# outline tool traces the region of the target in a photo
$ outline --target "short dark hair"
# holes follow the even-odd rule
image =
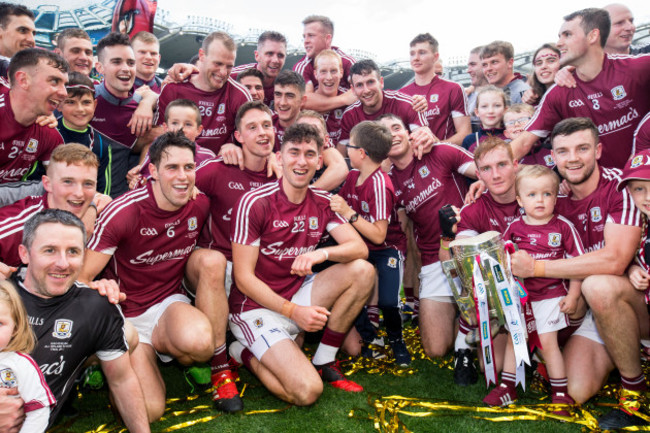
[[[572,13],[562,18],[566,21],[571,21],[578,17],[581,18],[580,26],[586,34],[595,29],[599,29],[600,41],[600,45],[604,48],[610,32],[611,26],[611,20],[609,14],[605,9],[597,8],[586,8]]]
[[[429,33],[425,33],[419,34],[410,42],[410,48],[419,43],[428,43],[433,53],[437,53],[439,45],[437,40]]]
[[[76,38],[80,39],[84,39],[93,42],[87,32],[82,29],[78,28],[66,28],[58,34],[56,41],[57,49],[64,50],[65,42],[69,39]]]
[[[165,115],[165,122],[169,121],[168,120],[170,110],[176,107],[183,107],[190,108],[195,111],[196,116],[196,120],[197,126],[200,126],[202,122],[201,113],[199,108],[195,102],[188,99],[180,98],[174,100],[168,104],[165,110],[164,117]]]
[[[267,114],[272,118],[273,114],[269,107],[261,101],[251,100],[253,101],[248,101],[240,106],[236,114],[235,121],[235,126],[238,131],[241,123],[241,120],[246,113],[251,110],[256,109],[262,111]]]
[[[64,73],[68,73],[69,66],[66,60],[56,53],[37,48],[29,48],[17,52],[12,58],[8,70],[8,74],[12,87],[15,83],[15,76],[16,72],[28,67],[35,67],[43,60],[46,64],[55,68]]]
[[[70,226],[79,228],[83,237],[83,245],[86,245],[86,230],[82,221],[72,213],[64,210],[48,208],[37,213],[26,222],[23,229],[22,244],[29,250],[34,240],[36,231],[41,225],[49,223],[58,223],[66,226]]]
[[[274,82],[274,85],[289,86],[289,85],[296,86],[300,90],[301,94],[305,94],[305,81],[303,76],[294,71],[284,70],[279,73]]]
[[[351,66],[350,71],[350,76],[357,75],[366,75],[375,72],[381,77],[381,73],[379,68],[377,64],[373,60],[369,59],[365,59],[357,62]]]
[[[68,72],[68,82],[66,85],[66,89],[68,94],[67,98],[75,98],[80,97],[85,95],[89,95],[94,98],[95,93],[93,81],[87,75],[74,71]]]
[[[264,76],[261,71],[254,67],[245,70],[241,72],[237,75],[236,80],[237,82],[241,82],[241,79],[251,76],[256,77],[260,79],[263,84],[264,80]]]
[[[287,42],[286,37],[282,34],[276,31],[265,31],[259,35],[257,44],[258,48],[265,42],[268,40],[285,44],[286,46]]]
[[[392,145],[392,133],[383,125],[373,121],[362,121],[353,127],[350,133],[350,140],[357,146],[362,148],[373,162],[380,163],[387,157]]]
[[[330,18],[320,15],[308,15],[302,22],[303,26],[315,22],[317,22],[321,24],[326,32],[333,35],[334,31],[334,25]]]
[[[167,148],[174,147],[186,148],[192,151],[193,156],[196,154],[196,147],[195,143],[186,137],[181,129],[177,131],[164,133],[155,139],[149,149],[149,156],[152,164],[158,168],[160,164],[163,154],[167,152]]]
[[[9,16],[27,16],[33,21],[36,19],[32,11],[23,5],[4,2],[0,2],[0,24],[3,28],[7,26],[10,20]]]
[[[514,47],[510,42],[497,40],[492,42],[481,49],[480,56],[481,59],[492,57],[499,54],[503,55],[506,61],[508,61],[514,57]]]
[[[202,45],[202,49],[204,53],[207,53],[210,45],[216,40],[221,41],[225,48],[230,51],[236,51],[237,47],[233,39],[230,35],[225,32],[220,31],[216,31],[211,33],[203,40]]]
[[[554,127],[551,133],[551,144],[553,144],[556,136],[567,136],[580,131],[589,130],[592,134],[596,143],[599,141],[599,135],[598,128],[590,118],[584,117],[574,117],[565,119],[557,123]]]
[[[102,38],[98,43],[96,49],[96,53],[100,61],[102,61],[103,53],[104,49],[108,47],[119,46],[131,46],[129,37],[127,34],[116,32],[111,32]]]
[[[301,123],[293,123],[285,132],[281,148],[284,148],[287,143],[291,142],[295,143],[308,142],[315,142],[319,152],[320,152],[324,144],[323,140],[318,130],[312,125]]]

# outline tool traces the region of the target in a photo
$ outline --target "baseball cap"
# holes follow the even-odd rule
[[[630,180],[643,180],[650,181],[650,149],[637,153],[634,157],[627,161],[621,175],[621,179],[618,184],[617,190],[622,190]]]

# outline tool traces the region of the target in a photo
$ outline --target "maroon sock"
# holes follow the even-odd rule
[[[414,309],[413,315],[414,317],[419,315],[419,298],[415,297],[417,298],[414,298],[414,304],[413,311]]]
[[[621,383],[622,387],[628,390],[633,391],[645,391],[647,388],[644,375],[642,372],[639,376],[631,378],[626,377],[621,374]]]
[[[367,308],[367,312],[368,318],[373,326],[376,328],[380,327],[379,326],[379,307],[376,305],[368,305]]]
[[[412,287],[408,287],[404,286],[403,290],[404,290],[405,299],[406,303],[410,306],[414,303],[414,288]]]
[[[221,372],[229,369],[229,366],[227,357],[226,344],[224,344],[216,348],[210,363],[212,381],[215,382]]]
[[[252,371],[251,362],[254,357],[252,353],[248,348],[244,348],[241,354],[242,363],[251,371]]]
[[[551,390],[552,394],[563,393],[568,396],[568,380],[566,376],[561,378],[554,378],[550,377],[549,380],[551,386]]]
[[[579,318],[575,319],[569,318],[569,325],[563,329],[558,332],[558,343],[560,347],[564,346],[572,334],[580,327],[584,320],[585,315]]]
[[[503,371],[501,374],[501,383],[506,385],[511,388],[516,388],[516,375],[514,374]]]

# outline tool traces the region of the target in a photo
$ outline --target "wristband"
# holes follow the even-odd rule
[[[536,277],[544,277],[545,275],[545,261],[539,260],[535,260],[534,265],[534,269],[533,276]]]
[[[327,250],[323,249],[319,250],[322,251],[324,253],[325,257],[325,261],[328,261],[329,259],[329,254]]]
[[[282,306],[281,310],[281,314],[286,317],[290,319],[293,312],[296,306],[296,304],[292,302],[287,300]]]
[[[440,247],[444,250],[448,250],[446,251],[450,250],[450,247],[445,247],[441,242]]]

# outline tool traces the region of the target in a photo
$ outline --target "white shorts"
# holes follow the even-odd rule
[[[569,325],[569,319],[567,315],[561,312],[559,302],[564,297],[560,297],[532,302],[531,304],[535,319],[538,334],[550,333],[551,332],[558,331],[565,328]]]
[[[231,261],[227,261],[227,263],[225,275],[225,288],[226,296],[228,299],[230,294],[232,283],[233,283],[232,272],[232,263]]]
[[[152,345],[151,339],[154,330],[157,325],[159,320],[170,305],[176,302],[182,302],[190,304],[190,299],[186,296],[182,294],[175,294],[168,297],[162,301],[150,307],[143,313],[138,316],[127,318],[134,326],[138,333],[140,343]],[[170,362],[173,358],[167,355],[157,353],[161,361],[166,362]]]
[[[604,345],[604,342],[600,336],[595,323],[591,310],[588,310],[580,327],[575,331],[573,335],[578,335],[589,339],[597,343]]]
[[[265,308],[256,309],[229,315],[229,324],[232,332],[239,342],[250,350],[259,361],[267,350],[279,341],[286,339],[294,339],[302,331],[295,322],[279,313]],[[292,297],[291,301],[300,306],[310,306],[312,287],[315,273],[306,278],[298,292]]]
[[[419,299],[429,299],[438,302],[455,303],[452,291],[449,285],[446,277],[444,273],[440,262],[435,262],[422,267],[419,275],[420,283],[420,290]]]

